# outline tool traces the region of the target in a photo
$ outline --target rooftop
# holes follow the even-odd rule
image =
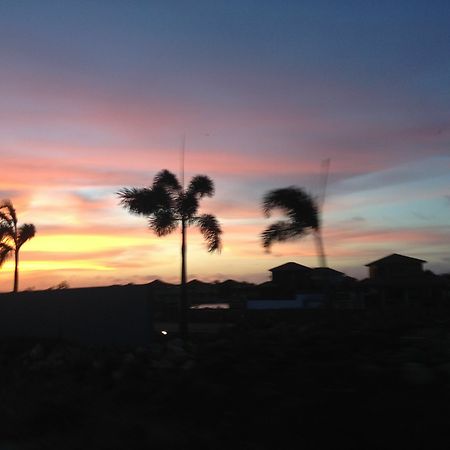
[[[395,263],[400,263],[415,262],[426,263],[427,261],[411,257],[398,254],[394,253],[395,254],[392,254],[372,262],[365,265],[368,267],[372,266],[372,265],[388,263],[388,264]]]
[[[287,271],[291,272],[302,271],[308,271],[312,270],[311,268],[294,262],[289,262],[270,269],[268,270],[272,272],[275,271]]]
[[[312,269],[316,274],[323,274],[332,275],[330,274],[339,275],[344,275],[344,273],[328,267],[319,267]]]

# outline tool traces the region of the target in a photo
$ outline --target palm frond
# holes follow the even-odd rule
[[[12,220],[10,216],[6,213],[0,210],[0,222],[10,224],[12,225]]]
[[[173,202],[172,198],[165,188],[161,186],[159,186],[152,188],[124,188],[118,191],[117,194],[120,199],[120,204],[130,212],[134,214],[147,216],[153,214],[161,208],[170,208]]]
[[[305,227],[310,227],[316,231],[319,227],[319,213],[317,205],[311,196],[303,190],[294,186],[269,191],[263,198],[263,212],[269,218],[273,209],[279,209],[287,215],[289,219],[301,229]]]
[[[268,252],[273,242],[286,242],[284,241],[300,238],[308,233],[308,229],[306,228],[301,229],[294,225],[289,221],[279,221],[274,223],[261,233],[262,240],[264,249],[265,248]]]
[[[155,176],[153,183],[153,187],[161,186],[162,187],[168,188],[171,190],[180,191],[182,188],[175,174],[166,169],[159,171]]]
[[[179,214],[183,217],[188,220],[192,220],[195,216],[198,210],[199,206],[199,202],[197,197],[191,193],[187,192],[182,194],[178,197],[178,205],[177,209]]]
[[[16,211],[12,203],[9,199],[4,199],[0,204],[0,209],[1,212],[0,219],[5,220],[8,222],[12,222],[15,226],[17,223],[17,218]],[[5,211],[1,211],[2,210],[7,210]]]
[[[12,247],[4,242],[0,242],[0,268],[6,260],[13,254],[13,247]]]
[[[14,239],[14,230],[12,225],[7,222],[1,222],[0,220],[0,240],[9,239],[7,238]]]
[[[171,209],[167,209],[165,210],[161,209],[154,213],[149,219],[149,228],[153,230],[159,237],[167,235],[174,231],[177,228],[178,222]]]
[[[215,189],[213,181],[207,176],[203,175],[195,175],[191,180],[187,189],[187,193],[193,195],[198,198],[203,198],[204,196],[213,197]]]
[[[204,214],[196,218],[196,222],[198,223],[200,230],[203,236],[207,243],[208,252],[221,251],[221,237],[222,231],[219,223],[215,216],[208,214]]]
[[[26,242],[34,237],[36,232],[35,226],[32,224],[24,224],[19,227],[17,239],[17,249],[21,249],[19,248]]]

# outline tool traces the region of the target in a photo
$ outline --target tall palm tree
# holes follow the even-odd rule
[[[10,200],[3,200],[0,206],[0,265],[10,256],[13,254],[15,259],[14,282],[13,292],[18,292],[19,276],[18,268],[19,266],[19,252],[23,244],[35,236],[36,230],[34,224],[24,224],[19,227],[15,208]]]
[[[314,236],[319,259],[319,263],[322,268],[327,266],[321,231],[320,213],[318,204],[310,195],[300,188],[293,186],[274,190],[268,192],[263,199],[263,210],[265,215],[269,217],[274,209],[279,209],[287,216],[287,220],[281,220],[270,225],[262,234],[263,246],[268,250],[275,241],[281,242],[293,239],[301,238],[312,232]]]
[[[221,237],[222,231],[216,217],[210,214],[204,214],[198,215],[199,200],[204,197],[212,197],[214,193],[214,184],[209,177],[202,175],[193,176],[187,188],[181,185],[176,176],[168,170],[162,170],[156,174],[152,186],[145,188],[123,188],[118,193],[121,205],[131,213],[147,217],[149,228],[155,232],[157,236],[164,236],[170,234],[180,225],[181,229],[181,284],[180,307],[180,333],[185,338],[188,334],[188,319],[187,315],[188,309],[186,263],[186,237],[187,227],[191,225],[197,225],[206,241],[208,252],[221,251]]]
[[[13,250],[13,249],[8,243],[8,235],[3,225],[1,223],[0,226],[0,268],[3,264],[8,258]]]

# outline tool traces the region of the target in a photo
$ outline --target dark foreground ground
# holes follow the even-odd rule
[[[336,448],[365,450],[376,449],[448,449],[450,444],[450,320],[445,314],[437,317],[404,322],[388,319],[334,318],[306,321],[266,318],[213,334],[195,337],[187,344],[169,337],[148,348],[108,349],[88,348],[55,341],[19,340],[0,342],[0,450],[37,449],[211,449],[325,449]]]

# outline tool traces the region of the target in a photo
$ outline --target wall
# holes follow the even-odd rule
[[[26,337],[61,338],[86,344],[120,344],[143,345],[150,343],[153,327],[150,292],[146,285],[119,286],[39,291],[0,295],[0,337]]]
[[[376,279],[380,278],[387,279],[391,279],[399,277],[412,277],[419,276],[423,274],[423,269],[422,264],[424,263],[413,261],[409,262],[407,261],[403,261],[399,262],[385,262],[375,265],[369,266],[369,275],[371,279]]]

